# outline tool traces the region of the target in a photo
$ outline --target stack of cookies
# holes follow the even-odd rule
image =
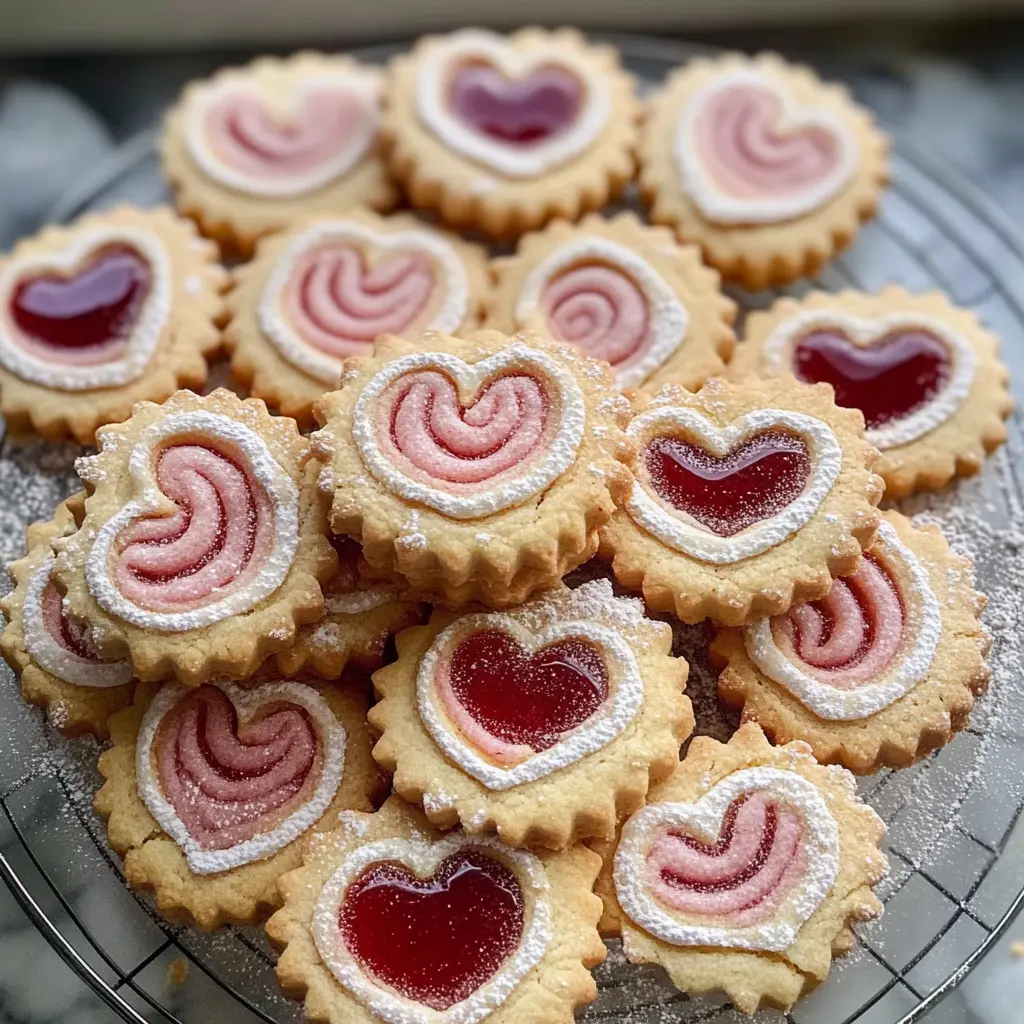
[[[97,805],[130,886],[150,892],[166,918],[207,928],[266,919],[283,988],[327,1024],[550,1024],[593,999],[604,936],[620,936],[630,961],[661,964],[683,992],[722,990],[740,1011],[791,1007],[855,941],[850,926],[882,912],[871,887],[886,873],[881,820],[857,798],[853,774],[907,765],[952,739],[989,679],[970,560],[951,552],[940,532],[876,506],[975,472],[1003,439],[1011,403],[995,337],[941,295],[812,293],[749,316],[738,350],[722,279],[757,289],[812,273],[852,240],[886,182],[886,138],[843,91],[774,56],[708,58],[685,65],[644,105],[614,52],[569,31],[526,30],[506,38],[475,30],[424,40],[384,72],[316,53],[259,61],[190,86],[167,119],[161,154],[181,211],[121,209],[41,232],[0,263],[0,406],[11,429],[98,445],[76,463],[84,488],[28,533],[28,555],[13,564],[1,648],[31,702],[60,710],[59,729],[105,740]],[[672,621],[711,624],[721,701],[742,711],[743,723],[727,743],[694,734],[685,661],[673,647]],[[637,176],[647,217],[598,214]],[[201,394],[210,358],[223,347],[237,389]],[[491,259],[482,239],[517,240],[515,253]],[[564,577],[596,558],[576,587]],[[247,259],[226,272],[218,256]]]

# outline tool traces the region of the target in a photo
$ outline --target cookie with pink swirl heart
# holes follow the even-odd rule
[[[990,679],[985,657],[991,639],[978,619],[986,599],[974,590],[972,561],[951,552],[937,525],[918,528],[899,513],[888,511],[856,574],[835,581],[826,599],[794,607],[786,615],[751,620],[743,628],[720,631],[711,649],[713,659],[724,666],[717,685],[723,701],[740,709],[745,719],[758,722],[775,743],[798,739],[810,744],[819,762],[840,764],[857,773],[871,773],[883,766],[903,767],[939,747],[966,725],[975,701]]]
[[[633,177],[639,106],[633,78],[623,70],[613,47],[590,45],[579,32],[569,29],[550,31],[529,27],[506,37],[474,28],[422,38],[410,52],[391,61],[387,109],[382,127],[390,166],[414,206],[431,210],[452,227],[479,230],[492,237],[512,238],[560,216],[572,220],[616,197]]]
[[[333,499],[329,520],[333,532],[355,538],[372,569],[401,574],[413,590],[456,605],[478,600],[494,607],[520,603],[536,590],[549,587],[596,551],[598,530],[628,488],[632,450],[622,430],[629,403],[615,391],[608,366],[532,335],[506,336],[494,331],[479,331],[465,340],[428,332],[416,344],[390,335],[379,340],[373,357],[348,360],[341,390],[325,396],[313,408],[323,428],[311,438],[323,467],[319,484]]]
[[[71,437],[83,444],[92,444],[97,427],[126,420],[137,401],[164,401],[180,387],[200,388],[207,379],[207,360],[219,347],[226,273],[216,260],[215,246],[198,238],[194,227],[165,208],[147,209],[123,207],[85,216],[67,226],[48,226],[35,236],[21,241],[0,263],[0,410],[12,432],[34,431],[53,441]]]
[[[704,736],[695,738],[672,776],[652,788],[647,805],[625,821],[618,842],[601,849],[606,863],[596,887],[607,909],[601,926],[622,937],[624,951],[631,962],[660,964],[680,991],[693,995],[722,989],[738,1011],[753,1015],[763,1004],[786,1011],[827,976],[833,957],[849,951],[855,940],[851,924],[880,916],[883,907],[871,890],[888,873],[887,859],[878,847],[886,831],[883,822],[858,797],[853,777],[846,771],[817,764],[804,743],[772,747],[756,724],[745,724],[724,744]]]
[[[106,781],[95,797],[96,810],[107,820],[111,846],[123,858],[125,878],[132,887],[153,892],[158,909],[169,919],[213,928],[225,923],[252,923],[280,904],[276,879],[301,863],[301,844],[307,834],[333,828],[344,810],[371,810],[378,785],[365,718],[366,698],[353,691],[271,679],[239,685],[217,682],[190,689],[175,682],[138,684],[134,704],[110,718],[111,747],[100,756],[99,768]]]
[[[592,890],[601,859],[582,844],[561,852],[517,850],[494,839],[436,830],[420,812],[393,795],[376,814],[347,813],[336,830],[311,837],[304,851],[304,865],[280,879],[285,905],[266,923],[269,937],[282,951],[276,970],[285,993],[306,1001],[306,1014],[328,1024],[517,1024],[528,1021],[572,1024],[574,1009],[594,1000],[597,988],[589,970],[603,960],[606,952],[596,929],[601,903]]]
[[[149,681],[175,676],[186,685],[197,685],[211,678],[245,678],[267,655],[290,646],[299,626],[321,619],[324,605],[320,582],[329,579],[336,566],[336,555],[325,536],[325,498],[316,486],[317,467],[310,460],[311,449],[291,419],[270,416],[262,402],[219,389],[204,397],[181,391],[161,406],[141,402],[129,422],[100,432],[100,453],[79,459],[76,467],[89,492],[80,532],[55,540],[55,579],[69,617],[88,626],[102,656],[130,659],[136,677]]]
[[[886,481],[886,498],[901,499],[919,490],[937,490],[958,477],[979,473],[985,457],[1000,446],[1007,436],[1004,422],[1014,407],[1008,388],[1009,371],[999,358],[1000,339],[980,323],[974,312],[955,306],[941,293],[912,294],[894,285],[874,295],[848,291],[837,294],[814,292],[801,299],[779,299],[769,310],[752,314],[745,323],[746,341],[732,370],[736,376],[792,374],[805,381],[832,384],[839,405],[860,409],[866,419],[866,438],[882,452],[876,470]]]
[[[610,581],[601,579],[571,590],[563,584],[506,612],[465,614],[436,611],[428,625],[407,630],[397,637],[398,660],[373,674],[374,686],[381,699],[371,711],[370,722],[381,734],[373,755],[394,777],[395,791],[422,806],[433,825],[448,828],[459,825],[471,834],[494,832],[509,845],[563,848],[581,839],[612,836],[619,816],[641,805],[650,782],[669,774],[677,762],[679,745],[692,730],[693,718],[685,690],[686,661],[671,657],[672,629],[645,617],[642,601],[614,596]]]
[[[388,333],[415,338],[428,329],[457,334],[478,327],[481,303],[490,286],[484,250],[403,213],[383,218],[361,208],[336,219],[309,222],[261,241],[255,260],[237,269],[227,303],[232,318],[225,332],[225,345],[232,354],[232,373],[252,394],[305,424],[312,422],[311,405],[317,397],[339,386],[345,358],[372,354],[375,338]]]
[[[783,613],[794,603],[826,597],[834,577],[855,573],[876,531],[882,480],[871,471],[879,453],[864,440],[861,413],[836,406],[827,385],[802,385],[791,377],[735,383],[714,379],[695,394],[670,383],[655,395],[637,394],[627,434],[639,450],[631,493],[601,532],[601,552],[622,585],[641,592],[649,606],[693,623],[710,617],[723,624],[740,625],[752,615]]]
[[[843,87],[822,82],[810,69],[768,53],[752,57],[731,53],[718,57],[697,59],[678,69],[651,101],[640,146],[640,186],[653,222],[672,226],[683,241],[701,245],[706,260],[727,278],[753,290],[782,284],[814,272],[851,242],[863,222],[873,216],[888,175],[888,140],[868,111],[855,104]]]
[[[719,274],[702,264],[697,247],[678,245],[667,229],[645,226],[629,212],[608,220],[592,214],[575,227],[561,221],[521,239],[516,255],[493,261],[496,282],[487,304],[486,326],[509,332],[528,329],[574,345],[587,355],[611,363],[619,389],[655,388],[670,380],[694,390],[723,370],[736,342],[731,327],[736,313],[735,304],[721,293]]]

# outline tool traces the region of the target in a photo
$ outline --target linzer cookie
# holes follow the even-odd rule
[[[833,578],[855,572],[876,531],[882,482],[871,470],[878,453],[863,440],[863,418],[858,411],[837,408],[827,385],[802,385],[790,377],[736,384],[713,380],[696,394],[668,384],[655,396],[637,395],[627,434],[640,450],[631,493],[601,534],[601,550],[622,585],[640,591],[652,609],[673,612],[686,623],[710,617],[728,625],[740,625],[752,615],[782,614],[794,603],[826,597]]]
[[[722,371],[736,343],[731,326],[736,314],[735,304],[721,293],[719,275],[701,262],[697,247],[678,245],[666,229],[642,225],[633,214],[622,214],[609,221],[594,214],[575,227],[561,221],[521,239],[516,256],[494,261],[496,284],[488,303],[486,326],[505,331],[532,330],[572,344],[592,357],[611,363],[618,388],[654,388],[670,380],[694,390]]]
[[[71,437],[83,444],[92,444],[97,427],[125,420],[139,400],[162,401],[182,386],[200,388],[207,379],[207,357],[218,349],[225,271],[217,264],[215,246],[198,238],[193,226],[164,208],[144,210],[123,207],[82,218],[69,226],[51,226],[18,244],[0,263],[0,410],[12,432],[36,431],[51,441]]]
[[[232,317],[223,339],[232,356],[232,374],[256,395],[284,413],[310,423],[312,402],[323,393],[338,389],[345,357],[372,354],[374,339],[385,333],[416,337],[427,329],[456,334],[479,326],[481,304],[489,286],[486,257],[482,249],[404,214],[383,218],[361,209],[340,219],[315,221],[263,240],[254,261],[237,269],[227,304]]]
[[[178,208],[198,222],[202,231],[231,250],[248,256],[259,237],[313,216],[329,216],[360,205],[386,210],[394,205],[398,194],[386,171],[377,143],[383,73],[344,57],[305,52],[287,58],[261,57],[245,67],[223,69],[209,79],[191,83],[166,118],[160,150],[164,171],[175,192]]]
[[[375,815],[345,814],[340,829],[313,837],[306,843],[303,866],[280,879],[285,904],[267,923],[268,936],[283,949],[276,969],[285,993],[304,1002],[308,1018],[327,1024],[540,1024],[573,1024],[573,1009],[594,999],[597,988],[588,969],[603,961],[606,952],[596,929],[601,901],[591,892],[601,859],[582,845],[559,853],[518,851],[492,839],[436,831],[419,812],[393,796]]]
[[[106,780],[95,799],[97,811],[107,819],[111,846],[124,860],[124,874],[130,886],[154,892],[157,909],[169,919],[212,928],[225,923],[251,923],[281,903],[276,880],[301,863],[301,839],[308,833],[334,827],[345,809],[370,810],[378,783],[365,721],[365,697],[293,681],[269,681],[243,687],[219,682],[188,690],[176,682],[139,684],[134,704],[111,719],[112,747],[100,756],[99,768]]]
[[[90,734],[104,740],[108,735],[108,717],[132,702],[132,668],[126,660],[101,660],[87,628],[80,627],[65,615],[60,596],[49,576],[55,562],[50,541],[73,532],[77,527],[68,503],[60,503],[51,521],[33,524],[28,531],[28,554],[8,567],[15,589],[0,602],[0,609],[9,621],[0,638],[0,651],[20,679],[24,699],[45,708],[52,724],[67,736]],[[79,506],[82,494],[71,502]]]
[[[853,776],[839,768],[819,766],[801,742],[773,749],[756,725],[747,724],[726,744],[697,736],[675,774],[653,788],[646,806],[626,821],[616,850],[597,885],[610,909],[605,919],[620,921],[624,951],[631,962],[661,964],[677,988],[691,995],[723,989],[735,1008],[750,1015],[765,1005],[786,1011],[827,976],[833,956],[848,952],[856,939],[850,925],[879,916],[883,907],[870,888],[883,878],[889,865],[877,846],[884,836],[885,824],[857,796]]]
[[[683,659],[671,657],[671,627],[645,618],[640,600],[614,596],[608,580],[597,580],[572,590],[562,585],[511,611],[463,615],[436,611],[430,623],[398,635],[398,661],[374,674],[374,685],[382,699],[371,711],[370,721],[382,734],[373,755],[393,776],[397,793],[422,806],[436,827],[462,826],[469,833],[492,831],[511,846],[541,845],[557,849],[583,838],[611,837],[619,818],[642,805],[650,780],[667,776],[678,763],[679,746],[694,726],[688,699],[682,696],[688,667]]]
[[[378,341],[375,357],[349,360],[341,390],[320,399],[313,410],[324,427],[312,438],[325,464],[320,483],[334,498],[329,520],[334,531],[357,539],[371,568],[400,573],[414,590],[457,604],[478,600],[493,606],[521,603],[532,591],[554,585],[563,574],[589,558],[597,548],[596,528],[605,523],[630,484],[626,462],[633,452],[622,431],[629,404],[613,388],[609,367],[533,336],[481,331],[464,340],[437,334],[425,334],[418,345],[390,336]]]
[[[952,553],[937,526],[916,528],[897,512],[888,512],[857,573],[834,582],[827,599],[793,608],[784,616],[752,620],[741,629],[723,630],[715,640],[711,655],[726,666],[718,679],[721,698],[742,710],[745,719],[756,721],[776,743],[798,738],[810,744],[818,761],[841,764],[858,773],[870,773],[882,766],[903,767],[946,742],[966,724],[976,695],[984,689],[990,675],[984,659],[991,640],[977,618],[986,600],[973,589],[972,562]]]
[[[507,37],[475,29],[422,39],[409,54],[394,59],[383,128],[392,172],[401,180],[413,205],[435,210],[444,221],[461,228],[476,228],[494,237],[514,237],[559,216],[574,219],[614,198],[633,176],[639,107],[633,79],[622,68],[612,47],[589,45],[576,30],[546,31],[530,27]]]
[[[813,292],[800,301],[781,298],[769,311],[752,314],[745,324],[747,341],[737,354],[736,373],[762,377],[785,373],[809,382],[822,381],[833,386],[838,404],[862,410],[867,425],[866,438],[882,452],[876,471],[886,480],[886,498],[900,499],[920,489],[938,490],[956,477],[977,474],[986,456],[1006,439],[1005,421],[1014,405],[1008,390],[1008,371],[998,358],[999,339],[981,325],[973,312],[953,306],[941,293],[913,294],[892,285],[875,296],[849,291],[836,294]]]
[[[650,102],[640,147],[640,184],[653,221],[674,227],[682,240],[700,245],[707,261],[732,280],[752,290],[785,283],[813,273],[853,240],[862,222],[874,214],[887,174],[888,141],[866,110],[854,104],[843,87],[823,83],[809,68],[789,64],[772,53],[751,58],[733,53],[721,57],[695,59],[676,71]]]
[[[100,454],[77,460],[77,470],[90,491],[79,532],[53,541],[57,553],[54,576],[70,617],[90,627],[92,639],[102,657],[130,658],[136,676],[147,681],[174,675],[183,683],[194,686],[212,677],[244,678],[269,654],[287,647],[294,641],[297,626],[322,618],[323,598],[318,581],[330,578],[337,556],[324,535],[325,515],[308,444],[291,420],[270,416],[262,402],[219,389],[205,398],[181,391],[161,406],[140,402],[129,422],[99,432]]]

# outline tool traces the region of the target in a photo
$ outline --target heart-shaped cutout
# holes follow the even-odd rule
[[[518,504],[550,485],[573,464],[584,433],[586,417],[583,393],[572,374],[547,353],[517,343],[473,365],[446,353],[420,352],[395,359],[370,380],[354,406],[352,431],[363,461],[375,477],[407,501],[421,502],[455,519],[477,518]]]
[[[828,894],[839,870],[839,835],[836,823],[817,787],[797,773],[761,766],[732,772],[694,803],[651,804],[637,813],[625,824],[614,862],[614,879],[618,901],[630,920],[662,940],[678,946],[703,946],[751,949],[782,953],[791,946],[799,931]]]
[[[453,247],[441,236],[423,229],[381,233],[354,221],[342,220],[318,224],[298,235],[289,245],[270,274],[260,302],[259,317],[263,332],[289,361],[323,382],[337,386],[344,357],[369,354],[376,337],[385,334],[417,335],[429,329],[453,334],[465,320],[471,291],[464,265]]]
[[[420,1004],[436,1024],[474,1024],[493,1013],[543,956],[550,940],[550,908],[543,866],[533,854],[506,848],[494,841],[453,838],[436,841],[390,839],[367,844],[350,854],[324,887],[315,907],[311,929],[320,957],[339,982],[389,1024],[403,1024],[410,1019],[410,1001]]]
[[[198,90],[187,111],[186,138],[191,156],[209,177],[235,190],[262,197],[295,197],[321,188],[350,171],[365,156],[376,136],[379,120],[379,76],[373,72],[350,71],[343,74],[313,74],[305,77],[288,93],[265,94],[250,84],[233,80],[210,83]]]
[[[270,857],[314,826],[333,800],[343,774],[346,733],[321,695],[310,687],[295,682],[275,682],[244,690],[228,683],[214,683],[192,690],[170,682],[159,691],[143,717],[136,753],[138,790],[155,820],[185,853],[191,871],[197,874],[215,873]]]
[[[842,450],[830,426],[814,417],[786,410],[755,410],[721,429],[694,409],[656,408],[634,418],[627,431],[643,452],[643,463],[626,506],[635,522],[674,550],[713,564],[730,564],[776,546],[804,526],[816,512],[838,476],[842,463]]]
[[[795,218],[817,209],[844,189],[858,169],[858,147],[854,133],[839,116],[824,108],[799,106],[782,83],[756,70],[733,70],[716,77],[692,95],[679,122],[675,154],[686,187],[703,215],[720,223],[766,223]]]
[[[581,155],[605,126],[612,110],[608,84],[571,50],[553,45],[518,51],[503,38],[490,32],[466,29],[437,42],[420,63],[415,99],[421,119],[448,147],[508,178],[536,178]]]

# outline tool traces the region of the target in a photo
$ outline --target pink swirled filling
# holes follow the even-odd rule
[[[240,724],[233,703],[216,687],[204,686],[188,694],[161,722],[154,744],[154,755],[161,789],[194,840],[205,850],[223,850],[271,830],[302,803],[320,778],[322,753],[319,735],[308,713],[302,708],[284,702],[266,706],[257,718]]]
[[[712,846],[682,832],[671,829],[654,841],[649,849],[646,870],[648,887],[662,904],[685,915],[713,919],[721,926],[748,927],[771,919],[805,874],[806,854],[803,844],[804,827],[801,815],[765,792],[757,792],[733,801],[725,813],[718,841]]]
[[[808,125],[792,131],[779,130],[781,103],[771,91],[751,85],[737,85],[721,90],[709,100],[698,118],[696,140],[702,161],[720,188],[730,194],[743,197],[784,196],[799,193],[819,183],[834,171],[841,159],[836,137],[824,127]]]
[[[156,611],[184,611],[224,597],[229,588],[240,586],[257,574],[273,548],[273,512],[266,493],[239,464],[224,454],[199,444],[179,443],[163,449],[157,457],[156,480],[160,491],[178,507],[172,515],[137,519],[120,533],[114,554],[113,580],[123,595],[140,606]]]
[[[418,253],[397,253],[368,267],[362,253],[356,248],[335,244],[314,249],[297,262],[283,296],[283,310],[289,324],[310,345],[339,358],[362,353],[380,335],[389,333],[400,334],[418,319],[429,302],[435,286],[434,269],[427,258]]]
[[[62,598],[52,583],[48,581],[41,594],[41,607],[44,628],[53,640],[66,651],[80,659],[92,662],[101,662],[87,626],[81,625],[69,619],[64,612]]]

